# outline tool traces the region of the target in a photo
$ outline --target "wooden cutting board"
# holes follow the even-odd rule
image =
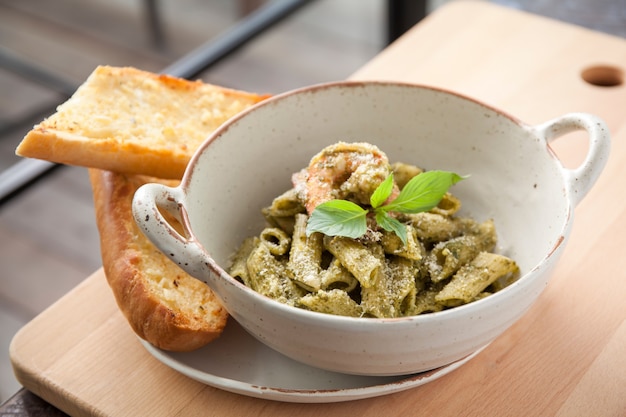
[[[588,112],[605,119],[613,135],[612,155],[600,180],[575,211],[574,229],[566,250],[546,290],[528,313],[513,327],[460,369],[424,386],[391,395],[349,402],[326,404],[294,404],[251,398],[209,387],[177,373],[148,354],[119,313],[101,269],[27,325],[13,339],[10,354],[19,381],[30,390],[71,415],[123,415],[186,416],[190,415],[325,416],[433,415],[626,416],[626,257],[622,253],[626,243],[626,40],[480,2],[459,1],[443,6],[360,70],[352,78],[406,81],[443,87],[485,101],[533,125],[572,111]],[[555,147],[565,164],[575,166],[587,149],[584,135],[572,134],[558,141]]]

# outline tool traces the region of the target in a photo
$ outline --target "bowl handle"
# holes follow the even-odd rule
[[[606,164],[609,156],[610,146],[610,134],[606,123],[596,116],[584,113],[569,113],[551,120],[535,127],[540,135],[549,143],[562,135],[579,130],[586,130],[589,136],[589,147],[587,155],[579,167],[572,169],[563,168],[563,173],[571,201],[575,207],[583,199],[595,183]]]
[[[132,209],[134,218],[141,231],[153,242],[156,247],[190,275],[200,279],[206,279],[206,256],[202,247],[192,238],[183,221],[180,221],[185,236],[177,231],[161,212],[165,211],[180,220],[182,212],[183,191],[179,188],[174,188],[156,183],[148,183],[140,187],[135,193],[132,204]]]

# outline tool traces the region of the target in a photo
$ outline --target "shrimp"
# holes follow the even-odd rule
[[[308,213],[312,213],[316,206],[326,201],[334,199],[347,199],[363,205],[369,204],[371,195],[381,182],[385,180],[392,172],[387,156],[375,146],[367,143],[351,143],[339,142],[325,148],[311,159],[309,166],[296,174],[292,178],[293,184]]]

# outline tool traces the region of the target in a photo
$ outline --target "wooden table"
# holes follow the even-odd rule
[[[626,40],[480,2],[454,2],[439,9],[353,75],[352,79],[381,79],[413,82],[443,87],[477,98],[533,124],[573,111],[589,112],[605,119],[613,135],[612,157],[598,183],[576,209],[574,227],[569,244],[546,290],[528,313],[513,327],[463,367],[431,383],[413,389],[381,397],[333,404],[300,404],[276,402],[236,395],[195,382],[155,360],[140,344],[117,309],[101,269],[23,328],[13,340],[10,353],[20,381],[25,387],[71,415],[135,415],[168,416],[184,415],[331,416],[425,415],[626,416],[626,257],[621,253],[626,244],[626,128]],[[575,166],[585,153],[585,135],[569,134],[554,145],[565,164]],[[612,86],[597,86],[584,81],[582,74],[596,84],[619,84]]]

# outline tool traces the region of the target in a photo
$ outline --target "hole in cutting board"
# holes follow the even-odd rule
[[[624,75],[622,69],[608,65],[597,65],[595,66],[589,67],[582,71],[581,75],[584,81],[594,86],[607,87],[613,87],[622,85],[624,81]]]

